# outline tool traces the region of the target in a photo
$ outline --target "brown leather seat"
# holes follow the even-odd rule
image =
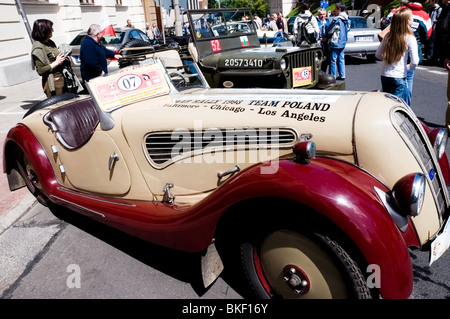
[[[90,138],[99,122],[99,116],[92,99],[79,100],[50,111],[44,118],[44,122],[49,126],[55,134],[58,141],[65,147],[69,149],[75,149],[86,143]]]

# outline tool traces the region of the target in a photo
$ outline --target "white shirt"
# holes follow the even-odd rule
[[[414,35],[407,35],[406,44],[406,49],[404,53],[399,61],[392,64],[387,64],[382,58],[382,53],[384,49],[385,42],[386,36],[383,40],[376,52],[376,57],[381,60],[383,60],[381,75],[388,77],[395,78],[404,78],[407,76],[407,72],[415,69],[419,62],[418,49],[417,41]],[[408,65],[408,56],[411,62]]]

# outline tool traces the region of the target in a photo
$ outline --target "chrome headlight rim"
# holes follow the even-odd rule
[[[392,194],[397,204],[403,213],[410,216],[415,217],[419,215],[421,211],[424,201],[426,189],[426,176],[422,173],[412,173],[403,177],[397,181],[392,190]]]
[[[431,140],[433,147],[434,150],[438,160],[442,158],[445,153],[445,151],[448,139],[448,130],[443,128],[435,128],[431,133]]]

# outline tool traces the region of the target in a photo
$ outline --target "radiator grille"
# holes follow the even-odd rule
[[[264,128],[258,129],[212,129],[199,131],[179,130],[160,132],[151,132],[144,137],[144,147],[150,161],[157,166],[165,166],[173,162],[175,158],[182,155],[187,156],[198,153],[236,149],[246,149],[273,148],[277,147],[282,148],[291,147],[297,139],[296,132],[290,129]]]
[[[308,51],[303,51],[297,52],[293,54],[287,55],[289,65],[291,70],[292,75],[292,69],[302,67],[306,67],[310,66],[312,73],[312,82],[309,86],[304,86],[304,88],[309,87],[315,86],[318,80],[318,75],[316,67],[316,53],[318,56],[319,61],[322,57],[321,50],[310,50]],[[291,82],[293,79],[291,76]],[[291,85],[292,87],[292,82]]]
[[[425,136],[424,138],[416,125],[408,115],[402,112],[397,111],[395,114],[395,119],[401,130],[404,134],[409,143],[417,153],[417,158],[424,170],[424,175],[430,176],[430,172],[436,172],[434,178],[430,178],[431,188],[435,197],[435,201],[441,216],[445,213],[446,205],[444,191],[445,182],[441,180],[435,163],[429,149],[426,145]]]

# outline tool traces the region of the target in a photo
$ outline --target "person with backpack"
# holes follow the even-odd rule
[[[350,29],[350,25],[348,16],[346,12],[346,8],[344,3],[340,2],[335,5],[335,16],[331,22],[328,28],[328,33],[326,37],[323,41],[327,41],[328,47],[330,54],[330,58],[329,73],[333,76],[338,80],[345,80],[345,59],[344,50],[347,40],[347,34]]]
[[[310,9],[310,5],[305,2],[300,2],[300,12],[296,18],[294,22],[293,29],[293,33],[295,40],[296,45],[300,45],[306,43],[310,44],[313,43],[317,43],[320,31],[316,17],[311,14]]]

